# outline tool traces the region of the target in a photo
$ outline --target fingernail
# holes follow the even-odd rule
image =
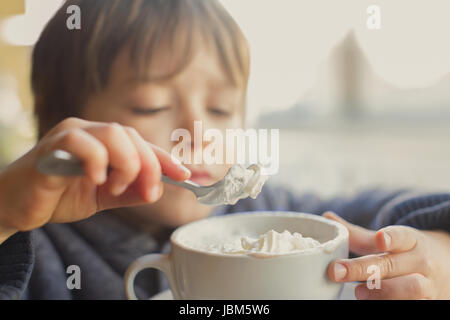
[[[95,176],[95,179],[98,184],[102,184],[106,182],[107,178],[106,172],[102,170],[102,171],[97,172]]]
[[[128,185],[124,184],[118,184],[120,185],[115,185],[112,190],[112,194],[115,196],[119,196],[120,195],[127,189]]]
[[[176,164],[177,164],[179,168],[183,170],[186,174],[191,175],[191,171],[183,165],[181,161],[177,158],[175,156],[171,156],[171,160]]]
[[[386,248],[389,248],[391,243],[391,237],[385,232],[383,232],[383,235],[385,243]]]
[[[369,292],[367,288],[366,288],[362,285],[355,287],[355,297],[359,300],[367,300],[369,297]]]
[[[184,166],[180,164],[179,166],[186,174],[190,176],[191,175],[191,171],[187,168]]]
[[[172,154],[171,153],[171,158],[172,162],[173,162],[178,165],[181,165],[181,161],[175,156]]]
[[[150,192],[150,196],[149,198],[150,202],[154,202],[158,200],[160,193],[160,189],[159,185],[156,185],[151,188],[149,194]]]
[[[335,218],[337,216],[334,212],[330,211],[326,211],[328,212],[323,212],[325,213],[321,214],[327,218]]]
[[[339,263],[335,263],[334,268],[334,272],[335,278],[337,281],[341,280],[345,277],[347,273],[347,269],[344,265]]]

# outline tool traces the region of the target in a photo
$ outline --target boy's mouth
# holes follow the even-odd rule
[[[191,173],[192,173],[190,180],[201,185],[209,185],[214,183],[213,179],[211,175],[208,171],[199,169],[191,169]]]

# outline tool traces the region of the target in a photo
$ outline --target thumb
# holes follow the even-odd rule
[[[349,250],[354,253],[358,255],[363,255],[374,254],[380,252],[380,251],[377,247],[375,240],[375,236],[376,232],[350,223],[345,220],[334,213],[330,211],[323,213],[323,217],[333,220],[342,224],[348,229],[349,233]]]

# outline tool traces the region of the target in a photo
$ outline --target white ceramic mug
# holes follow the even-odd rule
[[[348,257],[348,231],[344,226],[336,222],[317,215],[291,212],[249,212],[208,218],[179,227],[171,236],[171,254],[150,254],[139,258],[131,264],[125,275],[126,294],[129,299],[137,299],[134,290],[134,282],[136,274],[145,268],[155,268],[161,271],[167,276],[174,299],[338,299],[344,285],[331,282],[326,271],[331,261]],[[210,239],[216,242],[231,236],[258,236],[272,229],[280,233],[287,229],[290,233],[299,232],[305,237],[312,237],[322,244],[320,248],[266,258],[258,258],[245,254],[228,254],[212,252],[192,248],[186,244]]]

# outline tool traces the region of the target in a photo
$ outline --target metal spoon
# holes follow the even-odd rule
[[[48,175],[73,176],[80,176],[84,175],[84,168],[81,160],[77,158],[70,153],[63,150],[56,150],[41,158],[37,162],[36,168],[40,173]],[[223,189],[226,181],[223,179],[209,186],[202,186],[190,180],[180,181],[175,181],[163,174],[161,180],[167,183],[182,187],[191,191],[196,195],[198,201],[203,204],[212,205],[226,204],[218,202],[216,199],[203,198],[207,195],[220,189]],[[250,168],[255,169],[255,174],[259,175],[259,171],[250,166]]]

